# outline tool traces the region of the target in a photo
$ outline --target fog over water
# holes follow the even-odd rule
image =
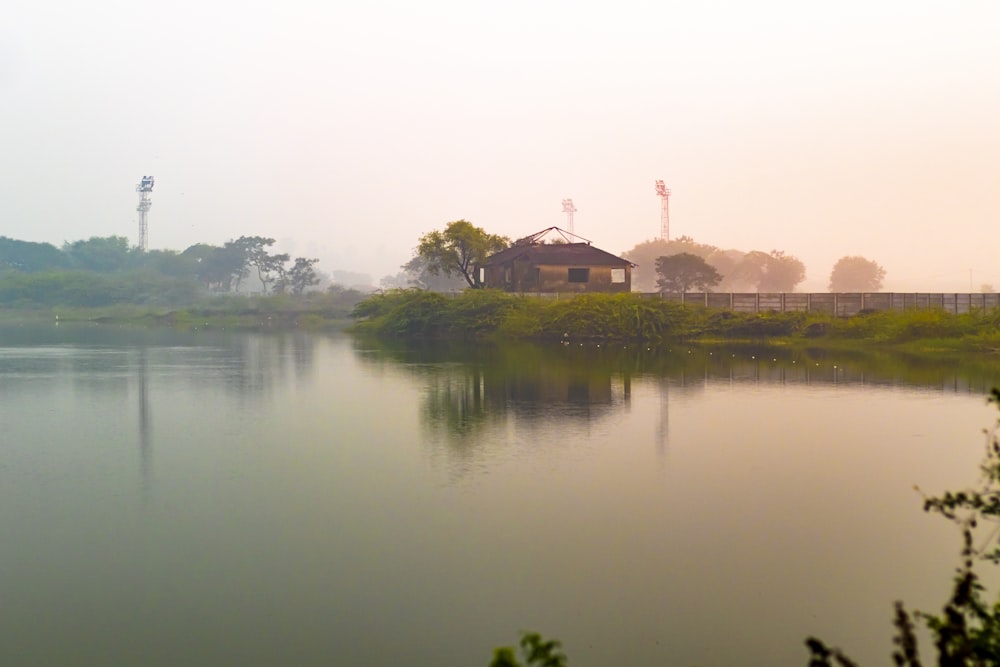
[[[808,269],[801,291],[824,289],[834,262],[843,255],[865,255],[887,268],[886,290],[966,290],[1000,282],[990,240],[1000,218],[1000,69],[1000,5],[991,2],[849,1],[830,6],[788,2],[621,2],[613,4],[432,2],[268,3],[11,0],[0,11],[0,93],[4,108],[0,162],[0,217],[7,237],[55,243],[94,236],[137,236],[135,184],[147,173],[156,177],[149,231],[150,248],[182,249],[197,242],[217,244],[244,234],[278,238],[278,250],[322,259],[320,269],[366,272],[376,281],[408,260],[419,235],[458,217],[512,238],[564,223],[560,201],[570,196],[577,205],[576,232],[617,254],[659,234],[659,205],[652,182],[662,178],[671,189],[672,233],[740,251],[779,249],[800,257]]]

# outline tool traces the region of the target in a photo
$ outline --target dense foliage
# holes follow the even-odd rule
[[[659,291],[684,293],[695,290],[700,291],[708,291],[721,281],[721,276],[716,269],[701,257],[686,252],[657,258],[655,265],[658,277],[657,284]]]
[[[421,259],[427,271],[433,275],[460,276],[470,288],[476,284],[473,273],[476,265],[481,264],[491,255],[510,246],[510,240],[505,237],[491,234],[465,220],[457,220],[447,224],[444,230],[435,230],[422,236],[416,249],[415,256]]]
[[[220,247],[197,243],[180,253],[169,250],[144,251],[130,246],[126,237],[112,236],[67,242],[60,250],[49,244],[26,242],[0,237],[0,306],[11,308],[31,308],[61,306],[84,307],[102,307],[117,304],[156,306],[187,305],[209,295],[246,291],[246,279],[252,275],[255,281],[253,292],[300,295],[320,282],[314,268],[318,260],[300,257],[291,262],[289,255],[269,252],[275,239],[245,236],[227,242]]]
[[[524,663],[518,661],[515,651],[512,647],[503,647],[495,649],[493,660],[489,667],[565,667],[567,663],[566,656],[560,651],[561,643],[557,640],[545,640],[538,633],[524,632],[520,644],[521,651]]]

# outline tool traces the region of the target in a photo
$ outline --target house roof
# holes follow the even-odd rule
[[[525,261],[540,265],[591,266],[629,266],[633,263],[592,246],[588,243],[560,243],[546,244],[524,243],[515,245],[492,255],[486,262],[484,266],[503,264],[514,260]]]

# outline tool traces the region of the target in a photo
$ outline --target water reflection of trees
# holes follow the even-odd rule
[[[30,377],[34,386],[70,382],[78,391],[95,394],[128,394],[135,381],[139,359],[136,352],[142,350],[141,359],[151,383],[191,385],[197,389],[220,389],[251,400],[265,399],[279,383],[307,378],[313,371],[318,337],[302,332],[259,334],[216,331],[179,331],[170,329],[91,324],[52,324],[0,327],[0,375]]]
[[[555,420],[588,421],[600,419],[628,401],[630,378],[621,361],[621,349],[600,354],[597,347],[517,345],[403,345],[358,341],[356,345],[360,357],[371,363],[393,363],[421,378],[424,384],[421,412],[424,423],[431,431],[447,437],[452,444],[462,446],[471,444],[483,429],[502,423],[510,416],[516,416],[519,427],[528,428]]]
[[[984,394],[1000,380],[1000,363],[987,363],[975,357],[932,359],[879,352],[833,352],[816,349],[796,350],[758,346],[714,347],[683,345],[655,348],[639,345],[558,344],[554,345],[414,344],[362,341],[354,341],[359,357],[369,363],[393,365],[423,379],[421,414],[427,428],[459,447],[470,447],[484,430],[497,427],[513,416],[520,427],[529,427],[536,422],[593,423],[629,404],[633,384],[654,383],[661,398],[659,440],[666,442],[669,396],[703,391],[710,384],[869,385]]]
[[[316,347],[321,339],[304,333],[258,334],[194,331],[185,332],[162,328],[125,327],[117,325],[48,323],[0,326],[0,396],[30,392],[49,398],[62,388],[80,396],[99,397],[120,407],[122,414],[135,415],[140,479],[144,497],[152,493],[153,476],[155,417],[164,400],[193,391],[220,391],[234,395],[240,400],[263,401],[282,381],[296,382],[312,373]]]

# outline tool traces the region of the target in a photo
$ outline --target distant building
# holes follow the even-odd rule
[[[541,237],[555,230],[565,239],[567,234],[557,228],[550,228],[531,236],[516,241],[514,245],[493,255],[477,269],[477,285],[513,292],[559,293],[578,293],[595,292],[614,293],[631,291],[631,274],[635,264],[593,246],[588,242],[544,242]]]

